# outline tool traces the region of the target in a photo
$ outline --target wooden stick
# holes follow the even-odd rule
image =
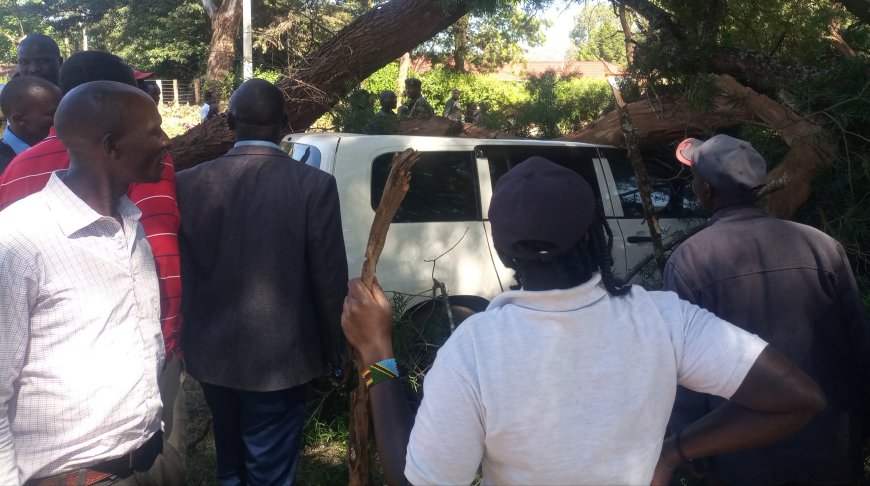
[[[420,157],[420,153],[410,148],[394,155],[389,173],[382,196],[373,221],[366,249],[361,278],[362,282],[370,289],[374,281],[377,264],[385,243],[387,232],[398,208],[410,186],[410,169]],[[369,441],[370,419],[367,404],[367,389],[363,380],[358,380],[358,385],[351,394],[351,406],[349,427],[348,461],[350,486],[363,486],[371,484]],[[350,355],[354,357],[357,371],[365,369],[369,364],[361,363],[359,354],[348,345]]]
[[[371,228],[365,254],[365,259],[362,269],[361,279],[365,286],[370,289],[374,280],[376,267],[383,248],[388,230],[393,218],[410,186],[410,170],[419,158],[420,153],[408,147],[405,151],[394,155],[391,165],[391,169],[378,207]]]

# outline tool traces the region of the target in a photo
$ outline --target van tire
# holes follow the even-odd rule
[[[475,296],[449,296],[448,300],[455,325],[458,325],[472,315],[485,310],[489,303],[489,301],[481,297]],[[405,311],[404,317],[413,322],[420,324],[437,311],[441,304],[441,299],[430,299],[416,305]]]

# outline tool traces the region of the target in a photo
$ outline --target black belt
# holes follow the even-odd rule
[[[89,486],[114,476],[123,478],[131,476],[135,472],[140,472],[149,470],[158,456],[162,453],[163,443],[162,431],[158,431],[142,446],[118,458],[109,460],[84,468],[47,477],[32,479],[26,482],[25,486]]]

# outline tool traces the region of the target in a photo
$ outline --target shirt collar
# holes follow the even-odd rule
[[[106,217],[101,215],[95,211],[66,186],[61,179],[66,170],[59,170],[53,172],[42,193],[51,212],[57,216],[58,223],[65,236],[69,237],[80,230]],[[139,220],[141,212],[126,195],[119,198],[116,208],[123,220]]]
[[[12,148],[16,155],[30,148],[30,145],[25,142],[12,132],[9,126],[7,125],[3,133],[2,138],[3,141]]]
[[[263,140],[242,140],[244,141],[239,141],[234,144],[233,148],[252,145],[269,147],[281,150],[280,146],[272,142],[267,141]]]
[[[533,310],[557,312],[574,310],[588,306],[606,296],[607,292],[602,283],[600,273],[595,272],[589,280],[578,286],[568,289],[563,289],[540,291],[513,290],[504,292],[496,296],[486,310],[491,310],[503,307],[507,305],[515,305]]]
[[[708,223],[710,225],[720,222],[736,221],[768,216],[768,213],[763,209],[759,207],[754,203],[741,203],[721,208],[713,214]]]

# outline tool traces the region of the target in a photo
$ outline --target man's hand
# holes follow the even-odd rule
[[[391,305],[378,283],[374,281],[371,292],[364,286],[360,279],[354,278],[348,282],[349,293],[344,302],[341,323],[348,342],[357,349],[364,364],[371,364],[393,356],[391,335],[393,326]]]
[[[673,438],[668,438],[663,444],[659,459],[656,465],[652,481],[650,486],[668,486],[671,482],[674,472],[679,464],[678,454],[676,451]]]

